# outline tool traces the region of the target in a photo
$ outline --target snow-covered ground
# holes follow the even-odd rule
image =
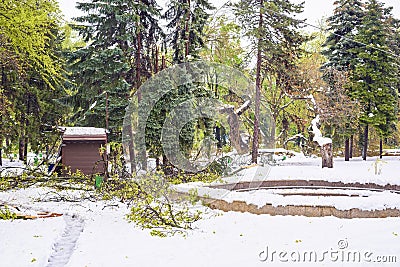
[[[234,200],[241,201],[261,207],[269,203],[275,206],[329,206],[341,210],[349,210],[355,208],[362,210],[371,210],[400,209],[400,192],[363,190],[325,189],[283,189],[261,189],[261,181],[298,180],[303,180],[307,181],[320,180],[331,182],[356,183],[371,183],[383,186],[400,184],[400,157],[386,157],[382,160],[372,158],[366,161],[356,158],[349,162],[345,162],[341,159],[336,159],[334,169],[321,168],[321,158],[312,158],[308,159],[298,156],[282,162],[277,166],[252,166],[230,177],[224,178],[222,182],[217,181],[210,184],[196,183],[181,184],[175,187],[180,191],[185,192],[196,189],[199,195],[223,200],[231,204]],[[217,189],[208,187],[208,185],[231,184],[243,183],[244,182],[251,182],[260,190],[240,191],[232,191],[225,189]],[[329,195],[334,192],[334,196]]]
[[[226,213],[201,207],[204,211],[203,219],[197,222],[194,230],[188,232],[186,238],[179,235],[167,238],[151,237],[148,230],[141,230],[124,219],[128,209],[125,205],[117,202],[93,202],[86,200],[78,203],[68,202],[52,202],[51,198],[62,192],[50,192],[45,188],[31,188],[0,192],[0,202],[20,207],[21,212],[44,211],[63,213],[62,217],[31,220],[0,221],[0,266],[77,266],[252,266],[383,266],[400,266],[400,218],[364,219],[340,219],[333,217],[312,218],[299,216],[276,216],[231,212]],[[229,178],[230,182],[261,179],[313,179],[339,181],[372,181],[378,184],[400,184],[400,157],[386,157],[384,163],[371,160],[366,162],[356,159],[349,163],[340,159],[335,161],[334,170],[320,169],[320,159],[293,159],[284,166],[275,166],[263,173],[257,168],[248,168],[244,174]],[[375,169],[375,164],[380,164],[380,175]],[[396,202],[400,195],[391,196]],[[313,197],[308,197],[309,201],[313,201]],[[79,193],[66,192],[71,195]]]

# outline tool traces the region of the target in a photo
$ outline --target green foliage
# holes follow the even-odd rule
[[[173,51],[173,63],[181,63],[190,60],[185,57],[189,55],[194,58],[198,58],[199,49],[204,48],[204,28],[210,15],[207,13],[214,8],[208,0],[170,0],[166,11],[162,17],[168,21],[167,27],[170,31],[167,37],[167,39],[172,47]]]
[[[226,16],[223,15],[211,18],[209,24],[205,26],[204,31],[205,36],[204,40],[206,45],[199,55],[204,59],[240,69],[244,68],[244,50],[241,46],[240,36],[241,34],[241,29],[235,22],[229,21]]]
[[[331,117],[336,122],[339,118],[344,122],[335,124],[342,127],[335,127],[330,129],[348,137],[353,134],[360,123],[367,130],[369,125],[373,125],[379,133],[380,138],[387,137],[392,134],[397,120],[398,104],[398,91],[400,79],[396,76],[399,72],[398,47],[396,40],[398,29],[398,21],[391,16],[391,8],[385,8],[383,4],[375,0],[363,2],[359,0],[340,0],[335,2],[335,7],[334,15],[328,18],[330,34],[327,39],[323,53],[329,59],[324,65],[325,73],[324,78],[330,87],[325,93],[327,97],[341,95],[343,90],[337,86],[337,80],[332,73],[339,72],[348,77],[347,82],[340,87],[345,87],[345,94],[352,99],[347,101],[349,106],[348,116],[335,115]],[[364,152],[367,152],[368,135],[366,131],[362,142]],[[352,105],[349,103],[357,103],[356,108],[351,112]],[[344,115],[343,109],[336,107]],[[336,106],[344,106],[340,102]],[[362,153],[365,159],[366,154]]]
[[[129,177],[130,174],[128,172],[126,168],[126,161],[124,157],[123,150],[123,146],[121,143],[115,142],[111,142],[109,143],[108,143],[110,147],[110,153],[108,156],[108,163],[110,170],[108,173],[108,177],[112,179],[116,179],[119,178],[121,179]]]
[[[389,41],[392,37],[388,35],[392,31],[390,21],[390,9],[383,8],[383,4],[375,0],[371,0],[367,2],[366,11],[366,15],[363,17],[362,24],[356,38],[358,42],[366,44],[366,46],[353,49],[353,52],[357,54],[357,58],[353,62],[355,68],[352,74],[351,96],[360,101],[362,108],[362,113],[360,117],[360,122],[366,125],[373,125],[379,132],[381,137],[388,137],[392,132],[394,123],[397,122],[398,102],[398,91],[399,77],[395,76],[398,70],[396,66],[398,59],[392,54]]]
[[[152,69],[148,67],[153,65],[152,52],[157,41],[162,35],[158,22],[159,10],[155,1],[138,1],[140,2],[110,0],[104,1],[93,0],[88,2],[78,3],[77,8],[84,12],[83,16],[76,18],[77,24],[72,26],[88,45],[77,50],[70,54],[69,63],[72,74],[71,79],[75,83],[70,87],[74,88],[71,98],[67,100],[74,108],[75,113],[71,121],[82,126],[95,126],[105,128],[108,120],[111,141],[120,141],[125,110],[130,98],[133,85],[137,91],[143,75],[147,78],[152,75]]]
[[[326,135],[332,138],[334,143],[334,147],[340,147],[341,143],[352,134],[355,134],[359,124],[360,104],[349,96],[349,91],[348,86],[349,82],[349,78],[346,72],[333,69],[326,70],[324,75],[330,86],[330,87],[316,95],[315,97],[320,115],[321,122],[324,126],[324,131]]]
[[[208,87],[192,82],[196,77],[198,70],[194,67],[181,64],[174,67],[172,76],[159,74],[161,75],[149,80],[141,88],[142,99],[138,109],[138,125],[145,125],[146,131],[139,131],[135,138],[139,144],[138,140],[144,140],[145,133],[146,149],[150,157],[155,158],[165,157],[164,150],[175,151],[174,142],[177,133],[174,123],[164,123],[168,119],[177,119],[186,122],[179,131],[179,148],[185,157],[190,158],[195,154],[193,151],[200,150],[201,143],[200,139],[207,137],[212,138],[214,123],[210,119],[204,118],[194,118],[194,114],[198,106],[200,106],[199,99],[203,97],[212,98],[212,92]],[[164,161],[164,170],[168,173],[170,165]],[[138,157],[140,162],[144,161],[141,155],[145,153],[139,153]],[[138,149],[143,151],[144,148],[136,145]],[[149,106],[153,106],[150,112],[147,110]],[[152,102],[157,98],[161,98],[155,103]],[[161,138],[162,133],[165,135]]]
[[[364,16],[363,3],[359,0],[340,0],[335,2],[335,11],[333,15],[327,19],[328,23],[328,29],[330,32],[324,45],[326,49],[321,53],[326,56],[328,60],[324,66],[324,68],[332,68],[338,71],[348,71],[354,69],[354,61],[357,57],[357,54],[352,50],[362,45],[353,41],[353,40],[362,22],[362,17]]]
[[[243,0],[233,4],[234,12],[240,23],[239,25],[246,36],[250,39],[253,52],[261,48],[261,53],[263,76],[274,76],[279,87],[285,85],[288,91],[293,84],[288,82],[296,76],[296,59],[300,56],[301,48],[300,46],[306,39],[299,31],[303,26],[300,20],[294,18],[295,15],[302,12],[303,8],[303,4],[294,4],[287,0],[281,1],[264,1],[261,7],[261,0]],[[260,20],[259,12],[263,14],[263,19],[260,25]]]
[[[323,73],[323,78],[328,86],[320,95],[319,104],[322,117],[322,123],[326,126],[325,130],[333,139],[336,147],[343,141],[343,137],[347,138],[354,133],[357,128],[359,112],[360,112],[358,105],[353,106],[353,101],[349,98],[351,90],[351,80],[348,76],[354,71],[357,54],[353,49],[363,47],[360,43],[354,41],[355,36],[359,30],[362,23],[362,18],[365,14],[362,2],[358,0],[340,0],[335,2],[335,11],[333,15],[327,19],[328,29],[330,32],[323,46],[325,48],[321,53],[328,59],[322,67]]]
[[[63,37],[59,25],[60,21],[58,5],[56,1],[32,0],[22,1],[2,1],[0,8],[0,65],[1,69],[0,78],[0,121],[2,126],[0,130],[0,148],[6,139],[8,144],[19,143],[20,151],[20,159],[24,159],[28,146],[35,150],[51,144],[49,140],[49,135],[44,133],[46,128],[62,124],[66,110],[64,106],[54,100],[64,95],[63,86],[65,79],[64,60],[62,56],[61,45]]]
[[[53,89],[55,85],[59,83],[62,78],[62,65],[59,64],[59,60],[55,60],[56,56],[53,49],[49,49],[49,40],[56,38],[53,29],[57,27],[60,19],[60,11],[56,0],[25,0],[21,1],[5,0],[0,6],[0,35],[4,34],[21,62],[26,68],[34,70],[39,76],[42,81]]]
[[[283,1],[243,0],[233,4],[234,13],[238,19],[241,28],[244,34],[251,42],[251,46],[252,56],[257,58],[257,66],[255,71],[256,89],[254,120],[251,124],[254,124],[252,147],[252,163],[257,161],[257,152],[260,136],[264,136],[264,145],[274,147],[276,130],[275,125],[283,110],[293,103],[289,96],[305,93],[303,89],[299,85],[301,82],[297,63],[302,51],[301,45],[306,39],[299,31],[303,27],[301,21],[294,18],[295,15],[302,12],[304,3],[300,4],[294,4],[287,0]],[[272,123],[265,128],[269,129],[260,129],[259,122],[260,113],[268,114],[272,115]],[[259,94],[264,96],[268,106],[264,105],[260,105],[260,99]],[[263,135],[258,135],[259,130],[263,131]],[[263,120],[261,124],[267,124]],[[265,92],[260,89],[266,88]]]
[[[7,205],[0,207],[0,220],[12,220],[17,219],[17,215],[15,213],[11,212]]]
[[[191,229],[193,223],[201,218],[201,212],[192,208],[190,202],[196,197],[192,194],[188,196],[183,196],[174,190],[168,182],[163,179],[159,174],[147,174],[147,175],[128,180],[110,180],[106,182],[101,190],[104,199],[109,199],[116,198],[126,203],[131,207],[131,211],[127,216],[128,221],[134,222],[143,229],[151,229],[151,234],[163,237],[178,233],[185,234],[185,231]]]
[[[62,47],[63,51],[72,52],[73,52],[85,46],[86,44],[80,37],[79,39],[78,32],[74,30],[73,30],[71,26],[67,24],[65,24],[62,28],[63,33],[65,37],[62,43]]]
[[[167,179],[170,183],[175,184],[187,183],[192,182],[199,182],[208,183],[220,180],[221,175],[223,174],[226,169],[226,165],[223,164],[222,161],[213,161],[204,171],[193,174],[194,173],[189,173],[181,172],[176,175],[171,176],[167,177]]]

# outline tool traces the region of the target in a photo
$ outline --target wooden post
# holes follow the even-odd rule
[[[333,168],[333,158],[332,147],[332,143],[327,143],[329,144],[323,144],[325,145],[321,146],[322,166],[322,168],[326,167],[329,168]]]

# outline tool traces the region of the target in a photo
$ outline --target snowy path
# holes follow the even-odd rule
[[[68,262],[75,249],[76,244],[82,231],[84,227],[84,220],[74,215],[71,216],[67,215],[63,215],[66,225],[66,226],[62,235],[56,242],[53,247],[53,251],[49,258],[48,262],[46,266],[49,267],[56,267],[65,266]]]

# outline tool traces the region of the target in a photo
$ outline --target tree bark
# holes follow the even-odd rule
[[[169,158],[164,155],[162,156],[163,164],[163,171],[165,175],[171,175],[173,172],[173,167],[170,163]]]
[[[236,149],[239,154],[242,154],[247,153],[248,149],[249,149],[248,145],[244,142],[243,141],[240,135],[239,122],[240,121],[239,116],[234,110],[233,106],[232,108],[228,108],[223,110],[223,112],[228,114],[228,122],[230,129],[229,136],[231,143],[232,147]]]
[[[2,91],[0,91],[0,123],[3,124],[3,113],[5,113],[5,109],[4,104]],[[3,139],[3,134],[5,133],[0,130],[0,166],[2,166],[2,149],[4,140]],[[3,87],[3,89],[6,85],[6,81],[5,68],[3,65],[2,70],[1,87]]]
[[[160,164],[161,166],[160,162],[160,158],[158,156],[156,159],[156,169],[157,171],[160,170]]]
[[[155,51],[155,67],[154,71],[156,75],[159,71],[159,50],[158,46],[156,46]]]
[[[186,16],[185,27],[185,60],[186,60],[189,54],[190,40],[190,35],[189,26],[191,15],[191,5],[190,0],[187,0],[188,7]]]
[[[329,144],[323,144],[325,145],[321,146],[322,164],[322,168],[326,168],[325,167],[329,168],[333,168],[333,158],[332,147],[332,143],[327,143]]]
[[[259,140],[259,122],[260,106],[261,84],[261,63],[262,57],[261,44],[261,40],[258,40],[257,57],[256,81],[256,86],[255,107],[254,130],[253,134],[252,155],[252,163],[257,163],[258,152]],[[263,15],[262,10],[263,4],[263,0],[260,0],[259,21],[258,29],[261,29],[263,26]]]
[[[348,149],[350,149],[349,152],[349,158],[353,158],[353,147],[354,137],[352,134],[350,137],[350,146],[349,144],[350,148]]]
[[[19,138],[19,160],[24,161],[24,157],[25,159],[24,155],[25,147],[24,138],[23,136]]]
[[[105,91],[105,98],[106,96],[105,103],[105,127],[107,131],[109,128],[109,117],[108,102],[108,93],[109,92]]]
[[[141,84],[141,58],[142,40],[141,31],[140,27],[142,26],[138,21],[137,26],[137,31],[136,38],[137,44],[136,57],[135,62],[136,60],[136,72],[135,83],[137,91],[138,103],[140,103],[142,96],[140,88]],[[147,170],[147,162],[146,147],[144,144],[144,147],[138,147],[139,152],[138,153],[138,158],[141,164],[141,169],[146,170]],[[131,165],[132,167],[132,162]]]
[[[363,140],[362,157],[363,160],[366,160],[367,156],[368,142],[368,136],[369,128],[368,124],[367,124],[364,129]]]
[[[380,142],[379,155],[380,159],[382,159],[383,153],[383,142],[382,138],[380,138]]]
[[[130,167],[131,169],[130,174],[136,173],[136,160],[134,148],[134,138],[132,129],[132,125],[130,123],[128,126],[129,139],[130,138],[128,142],[129,142],[128,144],[130,163]]]
[[[29,140],[28,137],[25,137],[24,144],[24,163],[26,164],[28,163],[27,159],[28,149]]]
[[[161,70],[164,70],[166,67],[166,60],[164,52],[162,56]]]
[[[350,155],[349,142],[349,138],[346,138],[345,143],[345,151],[344,153],[345,157],[345,161],[349,161]]]
[[[217,141],[217,148],[221,149],[223,147],[222,143],[221,132],[221,128],[217,126],[215,128],[215,137]]]

